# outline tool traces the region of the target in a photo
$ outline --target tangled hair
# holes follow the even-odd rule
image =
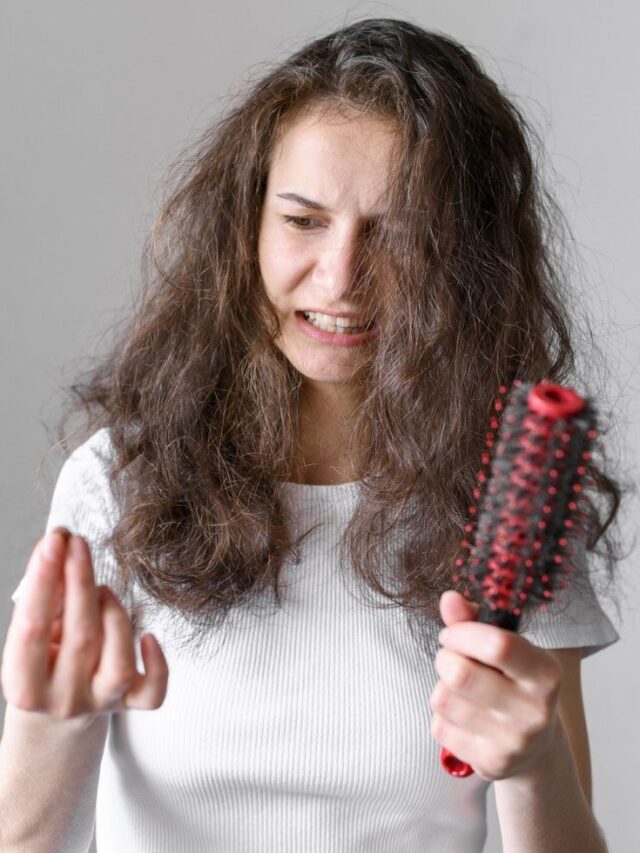
[[[143,286],[139,304],[108,355],[70,388],[75,396],[72,408],[86,411],[88,433],[108,426],[116,458],[110,478],[122,512],[110,538],[124,590],[135,579],[154,601],[188,615],[198,633],[223,622],[230,610],[272,592],[280,605],[283,560],[296,550],[278,489],[279,481],[293,479],[300,397],[305,380],[274,343],[280,324],[262,285],[258,257],[258,231],[269,165],[283,132],[299,116],[319,110],[389,119],[398,131],[385,214],[362,234],[352,301],[375,317],[379,333],[359,377],[360,398],[349,435],[351,460],[363,491],[341,543],[357,577],[387,606],[399,606],[439,623],[438,599],[452,582],[486,431],[498,385],[546,380],[577,383],[568,291],[561,256],[555,254],[562,216],[551,195],[540,186],[529,143],[535,136],[522,115],[464,47],[452,39],[398,19],[364,19],[315,40],[247,86],[237,106],[226,111],[173,166],[175,181],[145,246],[142,264]],[[604,556],[610,573],[618,556],[610,528],[622,496],[620,487],[593,459],[590,468],[593,492],[588,502],[587,547]],[[385,579],[382,556],[393,541],[394,569]]]

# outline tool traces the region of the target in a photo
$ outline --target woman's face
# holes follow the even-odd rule
[[[292,124],[281,139],[269,171],[259,231],[259,263],[265,290],[280,319],[282,332],[275,342],[287,358],[311,383],[342,383],[353,375],[371,345],[376,331],[345,333],[334,324],[366,322],[371,318],[362,317],[352,299],[356,253],[362,230],[385,210],[385,195],[393,138],[392,126],[380,119],[355,115],[351,118],[311,114]],[[327,316],[304,318],[307,312],[318,312]]]

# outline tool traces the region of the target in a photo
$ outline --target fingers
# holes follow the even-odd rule
[[[115,710],[159,708],[166,696],[168,680],[168,666],[161,647],[150,633],[142,638],[141,649],[145,673],[137,673],[134,630],[127,610],[107,585],[96,587],[90,551],[86,541],[65,531],[53,531],[37,544],[27,566],[24,592],[16,601],[3,652],[0,676],[6,701],[22,709],[44,711],[60,719]]]
[[[62,568],[66,547],[63,534],[53,532],[38,542],[28,562],[25,574],[25,590],[15,603],[3,653],[3,686],[11,692],[11,700],[17,704],[24,703],[22,707],[41,707],[46,700],[46,692],[50,665],[49,646],[61,581]],[[4,672],[11,672],[10,684],[5,683]],[[49,549],[44,547],[46,542],[50,545]]]
[[[138,709],[157,709],[163,702],[167,693],[169,669],[161,648],[153,634],[146,634],[141,639],[141,649],[146,675],[137,674],[132,686],[124,698],[126,707]]]
[[[60,572],[59,581],[56,585],[54,593],[54,611],[56,619],[62,616],[64,607],[65,589],[65,583],[64,572]],[[63,559],[66,559],[69,544],[72,534],[66,527],[56,527],[50,532],[57,534],[61,537],[65,547],[63,549]]]
[[[145,637],[141,647],[146,674],[142,676],[136,669],[135,640],[132,623],[128,613],[116,595],[107,585],[95,586],[92,566],[87,544],[82,540],[78,540],[79,547],[70,551],[66,569],[67,593],[62,624],[63,641],[57,656],[54,677],[53,692],[62,695],[66,693],[65,712],[71,714],[75,708],[88,707],[98,712],[124,710],[128,708],[153,709],[160,706],[165,698],[168,680],[168,668],[162,651],[153,638]],[[69,695],[69,685],[76,685],[76,695]]]
[[[103,640],[100,660],[92,680],[91,690],[93,695],[93,700],[98,707],[121,706],[121,698],[133,682],[137,674],[135,657],[133,629],[128,615],[115,594],[106,586],[100,586],[99,591]]]
[[[117,700],[120,709],[154,709],[160,707],[166,695],[168,680],[168,667],[161,648],[153,635],[148,634],[141,638],[141,650],[146,674],[142,675],[137,670],[134,648],[135,641],[132,626],[128,616],[109,588],[104,587],[103,618],[104,637],[102,658],[94,680],[94,692],[103,702]]]
[[[556,670],[548,664],[554,660],[546,651],[535,646],[518,633],[486,623],[467,621],[448,626],[439,636],[441,644],[451,651],[466,656],[501,672],[507,677],[518,683],[521,689],[536,695],[540,692],[541,683],[549,683],[550,689],[554,689]]]
[[[442,619],[446,626],[460,622],[476,620],[479,609],[479,605],[469,600],[463,595],[455,590],[447,590],[441,594],[439,606]]]
[[[100,658],[102,627],[98,601],[98,597],[88,545],[80,536],[72,536],[64,570],[66,590],[62,628],[63,641],[57,659],[53,677],[54,688],[60,680],[80,687],[87,682],[89,674],[93,674]]]

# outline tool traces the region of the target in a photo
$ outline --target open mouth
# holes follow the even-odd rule
[[[373,320],[360,324],[356,323],[350,318],[333,318],[328,315],[324,315],[314,312],[303,312],[297,312],[311,325],[319,329],[336,334],[357,334],[371,331],[375,325]]]
[[[336,346],[343,346],[348,347],[357,346],[368,341],[378,333],[375,324],[371,322],[361,326],[354,326],[335,323],[322,322],[322,317],[319,323],[317,316],[313,312],[295,311],[296,321],[301,332],[320,343]]]

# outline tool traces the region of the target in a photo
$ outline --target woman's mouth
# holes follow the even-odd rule
[[[361,345],[372,338],[377,334],[374,323],[370,322],[363,326],[352,326],[353,321],[349,318],[333,317],[315,312],[296,311],[295,315],[298,326],[303,333],[317,341],[335,346],[345,346],[349,347]]]

